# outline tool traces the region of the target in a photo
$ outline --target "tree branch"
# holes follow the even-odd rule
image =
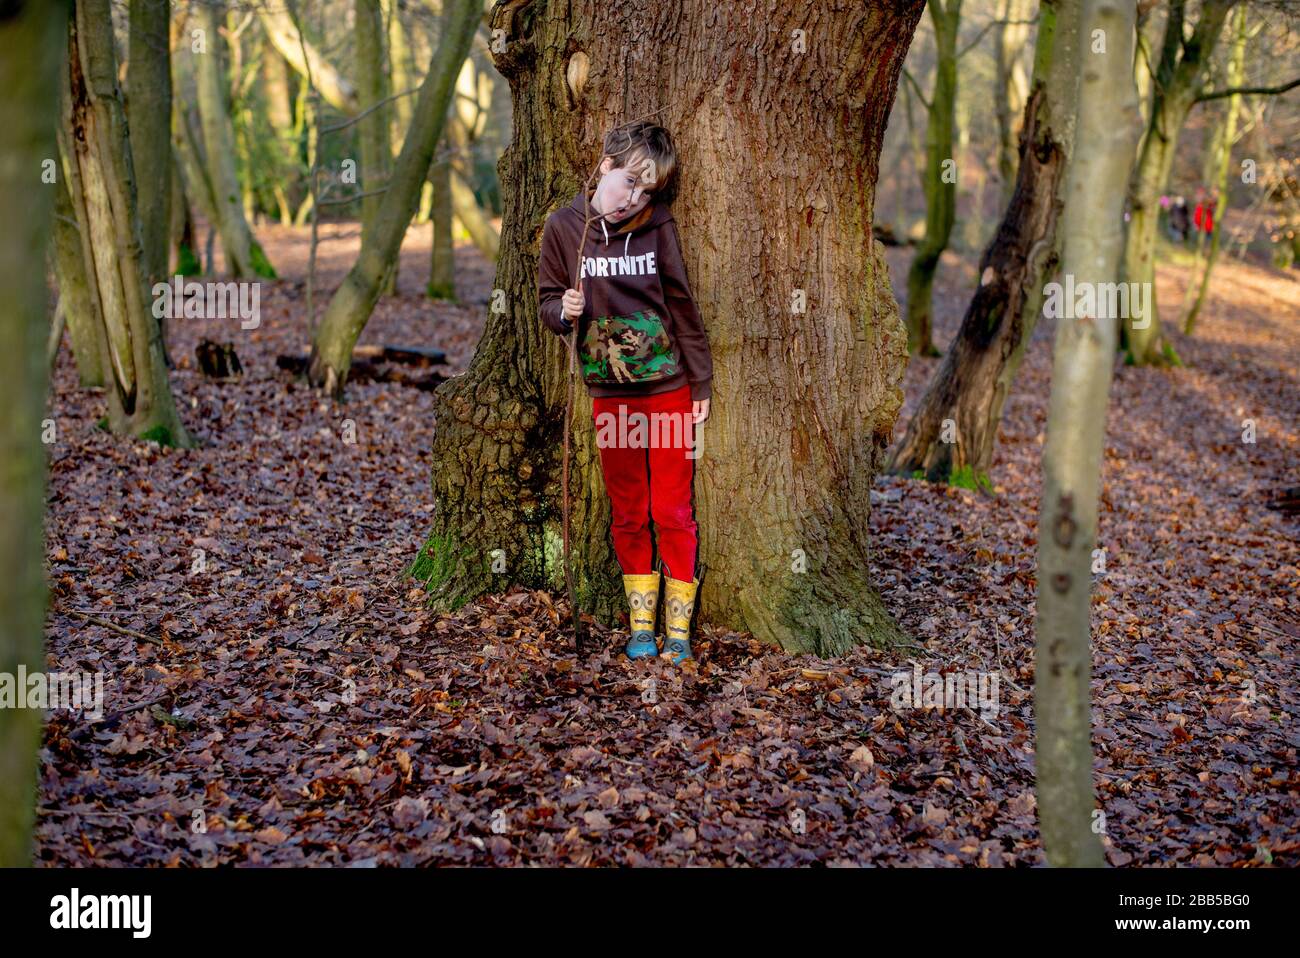
[[[917,82],[912,76],[905,66],[902,70],[902,74],[907,81],[909,81],[922,105],[926,107],[927,111],[931,109],[931,104],[924,96]]]
[[[1195,103],[1239,94],[1246,95],[1275,95],[1283,93],[1300,85],[1300,76],[1285,84],[1273,87],[1235,87],[1214,91],[1203,91],[1196,96]]]

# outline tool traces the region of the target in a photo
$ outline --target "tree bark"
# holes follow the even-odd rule
[[[243,208],[241,189],[236,169],[236,152],[222,52],[225,42],[219,29],[222,13],[220,0],[208,0],[192,7],[196,22],[205,33],[206,51],[194,55],[198,107],[201,122],[206,168],[211,184],[216,227],[221,239],[227,273],[234,277],[257,276],[275,279],[275,271],[251,232]]]
[[[308,376],[311,383],[332,395],[341,396],[355,344],[377,301],[385,275],[395,261],[419,197],[421,184],[425,181],[436,144],[443,130],[456,78],[481,18],[479,0],[457,0],[449,29],[444,33],[421,88],[414,121],[398,158],[369,242],[364,241],[358,258],[331,300],[313,340]]]
[[[133,435],[171,445],[192,445],[178,417],[170,389],[158,322],[152,314],[149,289],[142,267],[140,222],[125,113],[118,85],[109,0],[79,0],[69,31],[68,90],[61,136],[69,182],[69,195],[75,209],[105,376],[110,428],[115,434]]]
[[[45,607],[43,527],[45,495],[45,450],[41,438],[47,390],[46,343],[48,332],[48,304],[44,271],[32,265],[49,240],[53,191],[42,180],[43,165],[57,155],[55,139],[60,67],[67,40],[67,5],[54,2],[7,3],[0,14],[0,180],[0,290],[0,330],[6,347],[0,351],[0,396],[5,410],[0,422],[0,605],[0,671],[16,678],[20,665],[29,674],[46,672],[43,630]],[[0,869],[31,866],[31,833],[35,816],[43,712],[41,708],[0,708]]]
[[[1002,411],[1041,310],[1044,284],[1057,266],[1059,245],[1057,229],[1064,198],[1062,194],[1067,160],[1072,146],[1078,11],[1078,0],[1042,0],[1031,91],[1023,119],[1015,189],[994,238],[979,261],[980,277],[958,332],[890,459],[890,470],[906,477],[922,471],[928,480],[991,489],[988,477]]]
[[[1097,538],[1098,499],[1107,405],[1118,329],[1115,317],[1094,313],[1058,319],[1043,466],[1043,486],[1039,520],[1034,707],[1037,806],[1044,851],[1052,866],[1095,867],[1103,864],[1101,844],[1093,827],[1095,802],[1090,712],[1090,592],[1092,553]],[[1115,283],[1122,244],[1124,189],[1132,164],[1139,126],[1132,68],[1134,8],[1130,0],[1083,0],[1080,36],[1077,143],[1088,145],[1073,152],[1067,179],[1062,270],[1077,283]],[[1104,54],[1087,45],[1099,29],[1107,40]]]
[[[1168,180],[1181,130],[1201,88],[1202,77],[1228,13],[1237,0],[1204,0],[1200,17],[1190,38],[1183,39],[1183,25],[1186,0],[1172,0],[1160,62],[1157,68],[1151,115],[1129,188],[1129,220],[1124,253],[1124,281],[1149,284],[1148,315],[1124,317],[1124,341],[1127,361],[1135,365],[1156,365],[1179,362],[1177,355],[1162,333],[1155,293],[1154,268],[1160,197]]]
[[[437,390],[433,488],[437,507],[431,534],[415,565],[436,607],[451,608],[511,583],[561,590],[561,431],[568,384],[564,345],[538,319],[537,266],[545,218],[575,196],[596,162],[605,130],[650,111],[672,134],[682,168],[674,208],[695,296],[707,325],[715,363],[711,416],[706,424],[694,495],[701,546],[701,617],[791,649],[833,654],[861,643],[887,644],[900,637],[868,577],[869,490],[901,403],[907,336],[890,289],[887,265],[871,230],[881,143],[908,45],[923,3],[869,2],[815,10],[771,2],[753,17],[734,18],[711,0],[689,0],[668,11],[650,5],[625,7],[619,17],[605,17],[603,5],[587,0],[569,5],[498,3],[489,28],[502,31],[493,56],[513,95],[514,138],[499,164],[505,215],[496,278],[504,310],[491,313],[468,372]],[[572,562],[581,610],[611,624],[625,606],[588,397],[579,383],[571,471]],[[571,57],[580,51],[591,59],[590,80],[576,98],[564,79]],[[654,36],[653,56],[624,56]],[[494,550],[502,550],[507,572],[492,572]]]

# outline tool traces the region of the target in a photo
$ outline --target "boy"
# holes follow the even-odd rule
[[[654,630],[661,575],[652,568],[652,550],[647,512],[653,515],[666,582],[665,643],[662,656],[677,665],[692,656],[689,631],[698,585],[694,570],[698,541],[691,500],[694,457],[680,441],[657,443],[658,430],[621,429],[611,441],[612,425],[673,420],[677,438],[708,418],[712,372],[709,344],[688,283],[675,222],[668,208],[675,191],[676,155],[668,131],[647,122],[634,122],[611,130],[605,138],[600,180],[587,199],[593,219],[582,241],[582,269],[578,288],[572,288],[576,254],[584,223],[583,193],[546,220],[539,264],[538,286],[541,318],[550,330],[563,337],[577,325],[578,355],[596,419],[602,471],[612,507],[612,536],[630,609],[631,635],[624,649],[631,660],[660,654]]]

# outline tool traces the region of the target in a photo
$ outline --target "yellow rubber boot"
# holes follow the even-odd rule
[[[654,572],[649,574],[623,575],[623,583],[630,610],[630,637],[625,646],[625,653],[629,659],[653,657],[659,654],[655,636],[655,623],[660,587],[660,573]]]
[[[665,645],[660,657],[669,659],[674,665],[679,665],[685,660],[693,657],[690,642],[690,628],[699,582],[697,578],[689,582],[666,577],[665,596]]]

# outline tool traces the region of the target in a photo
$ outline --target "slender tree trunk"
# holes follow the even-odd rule
[[[1041,310],[1044,285],[1058,262],[1058,231],[1065,171],[1072,144],[1078,34],[1078,0],[1042,0],[1040,11],[1031,94],[1023,117],[1015,190],[994,238],[981,258],[979,284],[969,303],[958,332],[892,455],[889,469],[904,476],[922,472],[929,481],[946,482],[954,478],[963,485],[986,487],[1002,411]]]
[[[388,77],[384,67],[384,25],[379,0],[355,0],[356,75],[360,105],[364,113],[359,122],[363,241],[373,232],[384,194],[389,182],[392,160],[389,136],[390,106],[385,102],[390,95]],[[398,261],[396,257],[382,285],[384,294],[395,292]]]
[[[497,260],[499,253],[499,234],[475,196],[469,182],[471,172],[474,131],[470,129],[460,111],[453,111],[448,119],[447,140],[454,151],[450,161],[450,190],[452,211],[456,220],[460,222],[481,254],[492,262]]]
[[[118,85],[109,0],[79,0],[69,34],[68,91],[63,128],[70,197],[76,213],[106,383],[110,429],[116,434],[134,435],[173,445],[192,444],[177,415],[170,388],[157,319],[152,314],[148,283],[142,269],[141,233],[125,113]]]
[[[77,368],[80,385],[86,389],[105,385],[96,321],[86,276],[81,240],[63,169],[59,171],[58,181],[55,185],[55,216],[53,224],[52,249],[58,288],[72,351]]]
[[[224,41],[219,29],[222,13],[220,0],[208,0],[192,7],[196,23],[205,33],[206,50],[194,56],[198,106],[201,123],[207,172],[210,178],[216,220],[214,224],[221,238],[227,274],[235,277],[256,276],[275,278],[275,272],[260,246],[253,237],[244,213],[241,190],[236,168],[236,152],[222,52]]]
[[[36,264],[49,239],[53,194],[42,178],[43,166],[58,155],[55,140],[60,66],[66,45],[67,5],[48,1],[6,4],[0,12],[0,165],[0,278],[0,332],[5,342],[0,354],[0,387],[5,414],[0,419],[0,610],[0,672],[16,678],[20,666],[30,674],[46,672],[43,630],[45,603],[43,528],[45,493],[45,450],[41,439],[47,389],[46,342],[48,331],[48,303],[44,271]],[[43,711],[35,708],[0,708],[0,868],[31,866],[31,833],[35,815]]]
[[[172,153],[173,166],[171,179],[173,195],[171,204],[172,212],[172,247],[176,250],[175,263],[175,272],[187,277],[202,274],[202,267],[197,254],[198,244],[193,216],[184,184],[173,132]],[[176,109],[173,104],[173,117]]]
[[[326,102],[347,116],[354,116],[359,110],[357,91],[354,85],[339,73],[337,69],[327,62],[310,42],[306,42],[301,38],[286,7],[280,1],[258,4],[258,14],[268,36],[276,48],[294,70],[305,77],[309,77]]]
[[[1032,8],[1031,0],[1001,0],[1000,13],[1004,23],[998,28],[995,52],[995,98],[998,129],[998,161],[1004,204],[1009,204],[1015,189],[1019,138],[1017,124],[1029,95],[1029,81],[1022,61],[1023,53],[1029,37],[1029,19]]]
[[[1172,0],[1156,81],[1151,116],[1129,188],[1129,219],[1124,256],[1124,281],[1149,285],[1147,316],[1131,314],[1123,319],[1127,360],[1134,365],[1178,363],[1178,356],[1162,334],[1156,300],[1154,267],[1159,211],[1159,198],[1166,187],[1181,130],[1201,88],[1203,72],[1211,56],[1226,17],[1236,0],[1205,0],[1191,38],[1183,39],[1184,0]]]
[[[396,164],[368,243],[364,239],[358,259],[332,298],[314,338],[308,372],[310,382],[334,396],[341,396],[351,361],[352,350],[377,301],[385,275],[400,252],[400,245],[418,202],[421,184],[425,181],[436,144],[443,131],[456,77],[481,18],[479,0],[455,0],[454,13],[430,66],[420,92],[413,123]]]
[[[1220,252],[1221,232],[1229,200],[1228,185],[1232,148],[1236,140],[1237,119],[1241,96],[1233,93],[1228,99],[1226,111],[1217,132],[1212,175],[1217,203],[1214,213],[1214,223],[1203,273],[1193,302],[1186,316],[1184,329],[1185,335],[1191,335],[1207,295],[1211,274]],[[1233,46],[1228,68],[1226,83],[1229,88],[1243,86],[1245,81],[1245,57],[1247,41],[1246,6],[1238,6],[1234,13]]]
[[[431,164],[429,178],[433,188],[431,211],[432,244],[430,280],[426,290],[430,298],[452,300],[456,299],[452,209],[451,178],[452,168],[449,154]],[[441,153],[448,154],[449,147],[445,137],[440,144]]]
[[[1100,866],[1104,863],[1093,814],[1095,806],[1090,711],[1090,592],[1092,553],[1097,539],[1098,499],[1107,405],[1118,329],[1116,317],[1095,313],[1058,320],[1043,466],[1043,486],[1039,520],[1034,712],[1037,805],[1043,845],[1049,864],[1068,867]],[[1062,269],[1075,283],[1108,284],[1117,281],[1123,238],[1124,187],[1132,164],[1139,126],[1132,68],[1134,9],[1131,0],[1083,0],[1076,143],[1067,178]],[[1105,52],[1096,52],[1088,42],[1100,29],[1106,38]]]
[[[609,127],[657,109],[654,119],[672,131],[683,178],[672,208],[714,355],[713,406],[703,434],[694,498],[700,534],[701,617],[791,649],[834,654],[861,643],[888,644],[899,636],[869,577],[869,490],[899,409],[907,339],[872,226],[881,143],[906,52],[923,4],[874,1],[809,10],[775,2],[753,17],[731,19],[710,0],[686,0],[668,16],[649,5],[625,7],[613,18],[594,0],[569,4],[497,5],[492,16],[495,64],[513,91],[515,137],[499,164],[504,205],[501,251],[494,285],[503,291],[504,311],[491,313],[468,372],[443,384],[436,393],[433,488],[437,507],[430,537],[415,566],[437,607],[450,608],[513,583],[562,588],[560,476],[568,376],[564,345],[538,319],[537,265],[545,217],[572,199],[599,158],[601,138]],[[626,603],[609,533],[609,506],[599,466],[590,401],[579,383],[571,471],[572,564],[581,610],[611,623]],[[590,80],[576,97],[562,78],[577,51],[591,60]],[[624,51],[655,35],[656,57],[625,57]],[[777,244],[724,241],[723,237],[781,236]],[[818,56],[812,59],[790,41],[795,30]],[[500,549],[508,571],[493,574],[493,550]],[[739,98],[720,76],[748,91]]]
[[[415,70],[405,28],[402,22],[398,0],[382,0],[388,35],[390,74],[393,91],[396,95],[410,90],[415,82]],[[394,102],[390,114],[392,122],[390,141],[396,156],[406,132],[411,126],[413,98],[409,96],[399,96]]]
[[[948,245],[955,217],[956,169],[953,148],[954,117],[957,87],[956,46],[960,23],[961,0],[929,0],[928,6],[934,30],[936,51],[935,81],[928,108],[926,136],[926,162],[922,181],[926,202],[926,233],[914,256],[907,278],[906,322],[909,353],[929,356],[940,355],[932,340],[933,313],[932,287],[940,257]]]
[[[131,0],[128,71],[128,117],[133,166],[138,183],[148,185],[140,193],[139,202],[142,242],[142,266],[149,285],[168,277],[172,158],[171,127],[170,9],[168,0]]]

